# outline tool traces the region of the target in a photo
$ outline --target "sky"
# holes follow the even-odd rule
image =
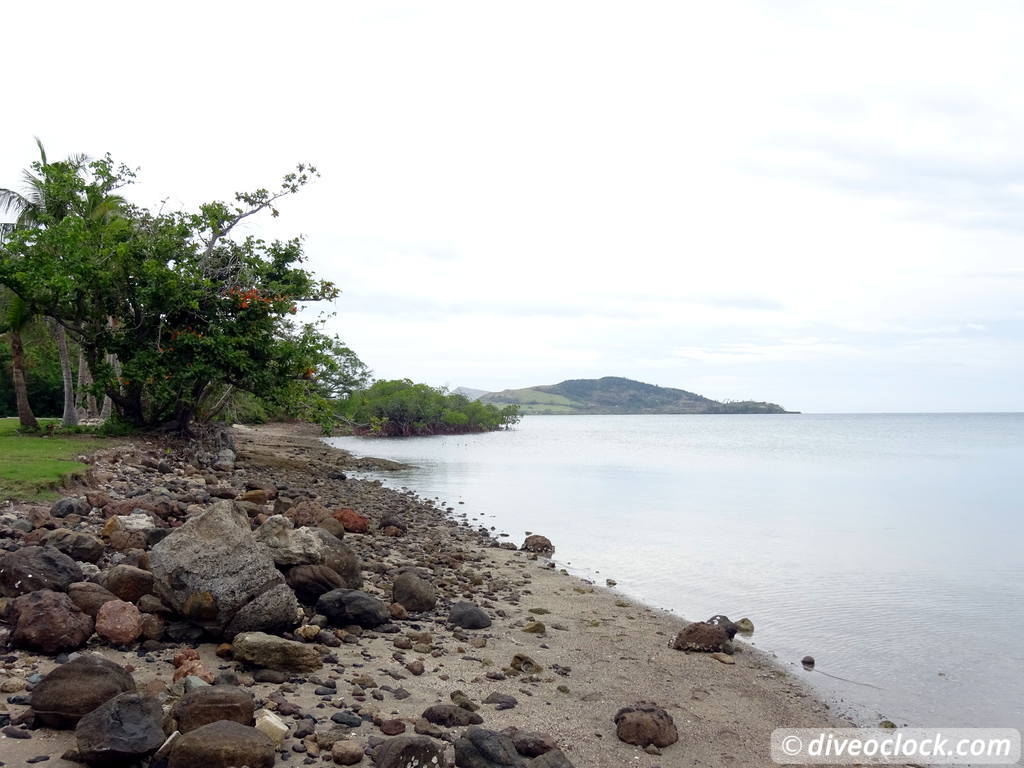
[[[282,204],[280,219],[254,221],[246,231],[277,238],[303,234],[310,268],[342,287],[329,324],[379,376],[493,390],[607,375],[625,376],[721,399],[763,399],[805,412],[1024,411],[1024,6],[1010,2],[606,2],[596,1],[290,3],[41,2],[12,4],[0,17],[0,46],[10,67],[0,121],[0,186],[14,186],[42,138],[50,156],[109,153],[141,171],[129,198],[144,205],[187,206],[273,183],[299,161],[313,162],[323,175],[315,184]]]

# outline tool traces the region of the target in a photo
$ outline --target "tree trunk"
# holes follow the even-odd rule
[[[84,351],[80,347],[79,354],[77,393],[79,399],[78,406],[78,420],[98,418],[99,412],[96,397],[90,390],[94,382]]]
[[[21,427],[27,429],[38,430],[39,426],[31,408],[28,397],[24,369],[24,351],[19,330],[11,330],[9,334],[12,351],[12,378],[15,391],[17,411]]]
[[[66,332],[63,326],[54,321],[47,321],[57,342],[63,381],[64,403],[62,421],[62,427],[69,427],[78,425],[78,416],[76,408],[74,383]]]

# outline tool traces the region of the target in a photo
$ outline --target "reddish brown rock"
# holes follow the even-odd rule
[[[679,740],[677,730],[671,717],[665,710],[650,702],[638,702],[637,704],[619,710],[613,720],[616,726],[617,737],[623,742],[643,747],[651,745],[661,748],[669,746]]]
[[[727,629],[723,626],[702,622],[695,622],[685,626],[677,635],[672,644],[673,648],[677,650],[704,652],[719,652],[732,653],[733,649]]]
[[[150,594],[153,588],[154,579],[153,574],[148,571],[129,565],[121,564],[113,567],[107,572],[104,580],[106,588],[122,600],[133,603],[146,594]]]
[[[554,552],[554,546],[550,540],[546,537],[538,534],[533,534],[526,538],[522,547],[523,551],[545,554]]]
[[[289,508],[283,515],[291,520],[296,528],[316,526],[322,520],[330,515],[329,509],[316,502],[307,500],[298,503]]]
[[[366,533],[369,528],[369,519],[348,508],[343,508],[334,511],[332,515],[337,521],[341,523],[346,532],[355,533]]]
[[[35,649],[48,654],[76,650],[84,645],[93,632],[93,619],[77,607],[66,594],[45,590],[39,590],[17,598],[13,603],[11,610],[15,627],[12,637],[14,644],[19,647]]]
[[[382,733],[389,736],[395,736],[404,733],[406,730],[406,724],[402,721],[398,719],[388,719],[381,722],[379,726]]]
[[[144,624],[143,616],[136,606],[131,603],[121,600],[107,601],[99,610],[96,617],[95,626],[96,633],[114,645],[127,645],[136,641],[142,633]]]

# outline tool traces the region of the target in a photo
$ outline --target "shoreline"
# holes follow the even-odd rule
[[[237,458],[234,465],[192,473],[190,447],[139,438],[92,456],[85,491],[106,493],[113,504],[149,502],[154,495],[174,498],[174,520],[191,519],[221,497],[272,488],[261,506],[248,502],[255,527],[285,500],[311,499],[331,508],[351,508],[370,519],[369,531],[344,534],[343,542],[362,562],[363,591],[390,603],[392,580],[402,571],[414,569],[437,586],[437,609],[393,621],[393,631],[339,629],[310,641],[327,663],[313,675],[292,675],[283,682],[257,682],[253,669],[218,653],[218,642],[207,639],[114,647],[94,635],[82,651],[97,653],[130,669],[139,689],[159,698],[167,712],[185,691],[174,679],[176,653],[193,646],[209,675],[227,675],[255,697],[256,705],[276,712],[288,727],[276,765],[333,764],[326,744],[340,731],[330,717],[345,710],[358,716],[341,737],[370,752],[389,732],[426,733],[443,743],[456,741],[465,728],[430,725],[420,715],[435,704],[450,704],[460,691],[475,707],[483,728],[499,731],[509,727],[546,734],[576,768],[770,765],[769,742],[773,728],[845,725],[814,692],[763,651],[740,641],[729,665],[707,654],[676,651],[668,646],[685,621],[673,614],[626,599],[622,595],[565,573],[535,554],[500,548],[495,540],[431,502],[373,481],[349,478],[347,472],[404,465],[358,457],[323,443],[315,433],[299,424],[233,429]],[[617,711],[641,701],[653,701],[673,718],[679,742],[651,752],[619,741],[613,719]],[[31,681],[57,667],[54,657],[18,649],[0,669],[6,713],[15,724],[24,717]],[[59,757],[75,746],[74,732],[38,728],[26,738],[0,738],[0,759],[13,766],[46,754],[55,768],[81,765]],[[35,521],[29,541],[60,525],[99,537],[108,515],[99,508],[73,521],[49,519],[40,505],[16,504],[2,510],[7,525],[22,519]],[[461,599],[480,605],[494,622],[486,629],[468,632],[447,624],[448,607]],[[108,551],[100,562],[103,571],[117,562],[148,566],[148,552]],[[534,674],[519,674],[511,668],[516,654],[526,654],[544,669]],[[400,520],[406,529],[398,535],[381,524],[384,515]],[[366,756],[358,765],[375,764]]]

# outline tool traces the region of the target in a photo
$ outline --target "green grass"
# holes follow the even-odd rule
[[[76,460],[78,456],[91,452],[97,448],[102,439],[89,435],[73,435],[69,436],[49,435],[23,435],[18,433],[18,420],[13,418],[0,419],[0,499],[47,500],[58,497],[56,490],[65,476],[85,470],[86,465]],[[41,427],[52,423],[56,420],[40,420]]]

